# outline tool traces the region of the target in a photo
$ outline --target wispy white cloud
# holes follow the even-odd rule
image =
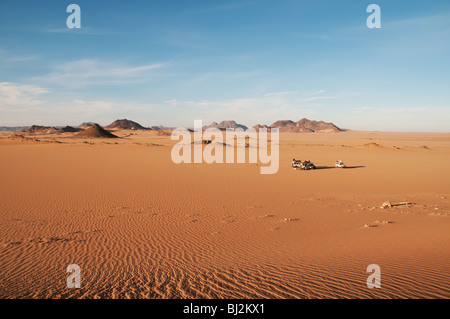
[[[32,55],[34,56],[23,56],[11,57],[4,59],[8,62],[13,62],[11,63],[19,62],[32,61],[38,59],[38,56],[36,55]]]
[[[297,120],[303,117],[312,117],[321,113],[316,104],[309,103],[321,99],[333,99],[338,97],[318,96],[311,96],[311,94],[302,94],[297,91],[282,91],[280,92],[272,92],[264,94],[258,97],[246,98],[241,98],[219,101],[206,100],[196,101],[179,101],[175,99],[168,100],[164,102],[167,107],[176,108],[179,114],[186,115],[187,112],[190,117],[196,117],[204,119],[207,122],[222,120],[237,120],[246,125],[265,124],[272,124],[275,120],[284,119],[293,119]],[[321,93],[326,92],[322,90]]]
[[[326,92],[324,91],[326,90],[322,89],[321,90],[309,93],[311,94],[309,95],[319,95]]]
[[[60,28],[49,28],[33,29],[33,31],[37,31],[43,33],[59,33],[79,35],[116,35],[119,33],[110,31],[96,29],[91,27],[86,27],[82,26],[81,28],[75,28],[71,29],[66,27]]]
[[[441,13],[397,19],[383,17],[381,27],[378,31],[381,35],[378,39],[369,38],[374,40],[369,43],[371,51],[379,56],[382,54],[389,57],[398,56],[425,54],[432,52],[447,51],[450,46],[449,41],[442,41],[450,36],[450,15],[447,11]],[[354,26],[337,29],[333,31],[333,36],[340,40],[351,39],[355,39],[364,40],[368,38],[368,32],[373,34],[373,30],[367,28],[366,24],[362,23]]]
[[[291,96],[295,97],[298,102],[306,103],[309,102],[313,102],[323,100],[337,99],[339,97],[337,96],[327,96],[321,95],[326,92],[323,89],[318,91],[306,93],[301,93],[298,91],[292,91],[274,92],[268,93],[263,96],[268,97],[278,97]]]
[[[316,39],[326,41],[333,39],[332,37],[326,34],[310,33],[293,33],[293,36],[297,38],[304,39]]]
[[[360,106],[362,107],[358,107],[351,110],[352,113],[359,113],[366,112],[372,110],[372,107],[370,106]]]
[[[265,94],[266,97],[281,96],[297,94],[300,92],[297,91],[285,91],[281,92],[273,92]]]
[[[12,54],[12,53],[0,48],[0,63],[4,65],[9,65],[22,62],[31,61],[38,59],[40,57],[37,55],[18,55]]]
[[[386,107],[364,106],[355,108],[346,113],[343,122],[350,128],[357,130],[373,130],[406,132],[404,131],[416,132],[421,131],[450,132],[448,123],[450,122],[450,108],[447,106],[437,106],[428,105],[424,106],[406,106]],[[433,123],[431,127],[429,123]]]
[[[450,18],[450,14],[447,12],[442,12],[442,13],[420,16],[412,17],[384,22],[382,26],[392,29],[397,28],[402,28],[406,29],[415,28],[420,29],[425,26],[428,28],[437,28],[439,29],[450,24],[449,20]],[[441,31],[446,31],[445,29]]]
[[[6,82],[0,82],[0,125],[28,125],[32,124],[53,125],[74,125],[87,121],[94,121],[104,125],[116,119],[125,117],[139,121],[144,125],[191,126],[194,119],[202,119],[205,125],[214,121],[233,120],[251,127],[256,124],[271,124],[277,120],[298,120],[304,117],[319,120],[331,121],[340,126],[352,129],[398,131],[449,131],[450,111],[449,106],[410,106],[378,107],[374,105],[366,105],[345,111],[319,107],[312,101],[313,95],[303,95],[294,91],[274,92],[254,97],[248,97],[226,100],[181,100],[173,99],[157,102],[142,103],[105,100],[91,100],[83,98],[59,100],[49,89],[43,87]],[[429,123],[434,123],[431,130]]]
[[[45,102],[41,100],[39,98],[40,95],[51,92],[47,89],[31,85],[21,85],[13,83],[7,82],[0,82],[0,110],[14,110],[18,108],[26,108],[32,106],[40,105]]]
[[[56,66],[52,72],[42,76],[30,78],[29,81],[36,81],[40,83],[46,83],[58,86],[83,87],[89,85],[99,85],[122,84],[139,82],[145,79],[155,70],[163,67],[167,65],[166,63],[158,63],[135,66],[125,66],[115,63],[101,61],[93,59],[86,59],[73,61]]]
[[[311,97],[310,97],[302,99],[303,102],[312,102],[322,100],[329,100],[339,98],[336,96],[313,96]]]
[[[122,117],[140,113],[141,114],[148,112],[150,110],[157,110],[161,105],[144,104],[131,102],[127,103],[111,101],[79,99],[65,100],[61,100],[52,96],[52,92],[45,88],[29,85],[23,85],[7,82],[0,82],[0,125],[9,125],[13,126],[20,125],[40,124],[45,125],[56,125],[75,124],[87,121],[108,121],[115,115]]]
[[[183,12],[181,15],[192,15],[209,13],[226,11],[239,9],[246,6],[251,5],[257,4],[257,2],[255,1],[240,1],[236,2],[231,2],[203,8],[201,9],[192,10]]]
[[[84,114],[88,116],[88,117],[103,116],[106,114],[115,113],[120,113],[127,114],[137,112],[141,112],[148,108],[150,104],[132,103],[134,102],[126,103],[107,101],[97,100],[89,101],[91,100],[73,99],[75,100],[62,103],[62,107],[55,109],[58,111],[64,112],[67,114],[75,115]]]
[[[1,125],[24,125],[33,124],[56,125],[75,124],[87,121],[96,121],[104,124],[117,118],[127,117],[138,120],[144,118],[143,124],[150,125],[164,124],[170,126],[187,126],[192,125],[191,121],[196,118],[204,120],[205,124],[212,121],[235,120],[246,125],[265,124],[270,124],[279,119],[299,119],[303,117],[314,117],[318,110],[307,103],[299,103],[295,97],[297,93],[287,94],[264,94],[258,97],[248,97],[226,100],[203,100],[195,101],[171,99],[160,102],[139,103],[133,102],[93,100],[79,98],[70,100],[61,100],[49,94],[45,100],[40,98],[43,93],[51,93],[46,89],[34,86],[23,86],[11,83],[3,83],[0,98],[0,111]],[[20,112],[21,116],[16,115]]]

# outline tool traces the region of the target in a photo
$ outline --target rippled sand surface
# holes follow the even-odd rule
[[[450,134],[351,132],[332,134],[280,134],[280,171],[274,175],[261,175],[257,164],[173,164],[170,155],[173,143],[169,137],[145,132],[114,132],[123,138],[116,141],[71,139],[68,135],[36,137],[32,140],[0,138],[1,195],[0,206],[0,298],[450,298]],[[67,289],[66,284],[68,264],[77,264],[81,267],[82,289]],[[366,266],[377,263],[381,269],[381,289],[368,289]],[[309,171],[293,171],[289,163],[294,158],[313,161],[320,169]],[[338,158],[351,167],[347,169],[332,168]],[[385,209],[379,208],[387,200],[395,206]]]

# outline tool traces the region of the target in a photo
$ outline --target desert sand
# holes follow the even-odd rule
[[[256,164],[173,164],[170,154],[175,141],[154,131],[114,131],[121,139],[93,139],[73,138],[71,133],[10,138],[12,133],[0,133],[1,196],[0,207],[0,298],[450,298],[450,134],[361,132],[319,133],[280,133],[280,168],[276,175],[261,175]],[[66,268],[70,263],[81,266],[81,289],[66,288]],[[368,289],[366,266],[377,263],[381,269],[381,289]],[[313,161],[320,169],[308,171],[293,170],[290,166],[292,158]],[[350,168],[333,168],[335,160],[343,160]],[[384,209],[379,206],[389,200],[394,206]]]

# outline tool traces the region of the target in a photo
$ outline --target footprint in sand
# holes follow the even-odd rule
[[[231,217],[233,216],[228,216],[226,217],[221,219],[221,223],[234,223],[236,220]]]
[[[263,218],[272,218],[276,216],[271,214],[267,214],[265,215],[257,216],[256,218],[260,219]]]
[[[377,227],[383,224],[391,224],[395,222],[391,221],[381,220],[377,220],[372,223],[370,224],[366,224],[365,223],[364,228],[370,228]]]
[[[249,209],[254,209],[261,208],[264,206],[260,205],[254,205],[246,207]]]
[[[430,214],[432,216],[449,216],[450,214],[450,213],[439,213],[435,212]]]
[[[386,221],[386,220],[379,221],[378,220],[373,223],[386,224],[391,224],[394,222],[390,221]]]

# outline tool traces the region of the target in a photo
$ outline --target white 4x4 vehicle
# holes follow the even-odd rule
[[[295,160],[295,158],[294,158],[291,164],[291,166],[295,169],[297,169],[301,168],[302,164],[301,160]]]
[[[297,160],[293,159],[291,166],[295,169],[307,170],[314,169],[316,168],[314,164],[312,162],[308,161],[306,161],[302,162],[301,160]]]
[[[336,160],[335,167],[338,168],[344,168],[347,166],[342,162],[344,161],[339,160],[337,162]]]

